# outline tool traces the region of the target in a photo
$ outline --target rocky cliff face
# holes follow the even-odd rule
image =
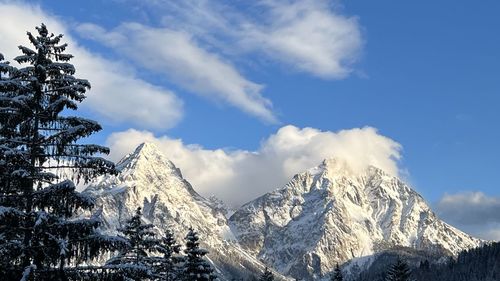
[[[230,225],[237,239],[243,247],[257,257],[283,274],[308,280],[319,278],[332,269],[336,263],[341,264],[352,259],[371,256],[379,252],[396,247],[408,247],[433,253],[452,255],[462,250],[479,246],[481,241],[466,234],[438,219],[420,195],[396,177],[391,176],[374,167],[369,167],[363,174],[355,173],[342,161],[332,159],[325,161],[319,166],[297,175],[284,187],[267,194],[245,205],[231,216]]]
[[[154,145],[146,143],[138,147],[135,152],[123,158],[117,165],[118,175],[101,177],[84,190],[97,198],[97,206],[102,209],[102,214],[105,224],[105,228],[112,231],[133,215],[137,207],[142,207],[145,219],[157,226],[159,233],[170,228],[175,234],[178,242],[182,243],[188,228],[192,227],[198,231],[203,242],[203,246],[210,251],[209,257],[215,266],[221,279],[229,279],[237,275],[248,275],[252,273],[258,274],[265,266],[253,256],[248,254],[240,247],[228,225],[227,219],[219,205],[200,196],[182,176],[181,172],[174,164],[164,157]]]

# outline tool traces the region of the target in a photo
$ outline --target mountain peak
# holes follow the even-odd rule
[[[374,165],[369,165],[356,163],[352,163],[342,158],[336,157],[331,157],[323,160],[318,166],[308,169],[307,172],[313,176],[319,175],[324,177],[333,178],[338,178],[345,177],[354,178],[366,176],[370,177],[376,175],[386,178],[397,178],[398,176],[384,170]]]
[[[151,142],[143,142],[135,149],[134,154],[145,154],[156,153],[160,153],[160,151],[157,145]]]
[[[426,252],[455,255],[463,250],[477,247],[481,242],[438,219],[420,195],[399,179],[373,166],[358,166],[342,159],[328,158],[316,167],[297,175],[283,188],[279,188],[243,206],[230,217],[230,225],[244,249],[256,254],[262,260],[284,274],[309,280],[327,273],[337,264],[361,257],[372,256],[379,252],[399,247],[407,247]],[[282,241],[287,241],[287,247],[283,247]]]
[[[126,159],[131,158],[142,158],[151,159],[155,158],[159,160],[162,159],[162,160],[170,162],[156,144],[149,142],[144,142],[139,145],[136,148],[133,153],[131,153],[125,156],[119,163]]]
[[[306,171],[313,176],[319,175],[328,177],[332,178],[345,177],[355,177],[366,174],[366,172],[376,168],[371,166],[355,165],[346,160],[342,158],[336,157],[331,157],[323,160],[321,164],[315,167],[311,168]]]
[[[329,172],[339,174],[337,173],[348,174],[350,175],[355,173],[355,171],[351,165],[345,160],[341,158],[333,157],[332,158],[328,158],[323,160],[323,161],[320,165],[320,167]]]
[[[197,193],[192,187],[188,181],[183,178],[179,170],[167,158],[156,145],[149,143],[143,143],[136,148],[134,152],[124,157],[117,166],[119,171],[118,175],[108,175],[100,177],[93,185],[87,188],[87,192],[91,193],[96,199],[96,206],[102,210],[103,226],[112,231],[133,215],[138,206],[142,208],[144,218],[157,226],[160,234],[167,229],[171,230],[176,236],[177,241],[181,241],[191,226],[203,237],[202,246],[208,249],[218,269],[217,273],[227,274],[227,278],[219,278],[228,281],[234,272],[241,272],[245,276],[253,274],[265,266],[259,260],[242,251],[228,225],[223,204],[213,199],[208,200]]]
[[[180,171],[160,150],[158,146],[153,143],[148,142],[144,142],[139,145],[134,151],[133,153],[127,155],[123,158],[117,163],[117,169],[121,171],[125,169],[143,169],[147,167],[150,169],[162,169],[169,170],[173,171],[181,177],[182,177]]]
[[[155,144],[146,142],[141,144],[131,153],[122,158],[116,165],[117,172],[119,171],[118,175],[111,175],[101,176],[88,186],[87,190],[93,192],[112,192],[125,191],[130,189],[139,193],[143,192],[150,193],[164,192],[167,189],[171,189],[177,187],[185,187],[184,180],[181,172],[160,150]],[[189,185],[187,189],[189,193],[195,193]]]

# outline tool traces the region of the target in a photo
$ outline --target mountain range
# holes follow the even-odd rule
[[[327,159],[317,166],[294,176],[286,185],[245,204],[228,217],[226,208],[218,199],[201,197],[182,175],[181,170],[165,157],[154,144],[144,143],[117,163],[118,175],[100,176],[83,191],[96,197],[98,208],[102,210],[105,231],[112,232],[134,213],[137,207],[142,207],[145,220],[156,225],[159,232],[171,229],[180,243],[191,226],[199,232],[203,246],[211,253],[207,256],[214,265],[221,280],[227,280],[258,275],[266,266],[274,270],[278,280],[284,279],[318,280],[325,279],[338,262],[347,275],[354,276],[363,270],[368,269],[381,254],[403,248],[412,251],[417,255],[436,258],[457,255],[460,251],[480,246],[484,242],[469,235],[440,220],[421,196],[399,178],[390,175],[375,167],[369,167],[360,173],[350,168],[348,164],[340,159]]]

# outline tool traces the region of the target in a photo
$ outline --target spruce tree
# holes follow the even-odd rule
[[[213,270],[211,266],[204,258],[208,251],[199,247],[199,238],[197,232],[192,228],[190,228],[185,238],[186,240],[185,248],[184,253],[186,254],[185,261],[183,266],[182,275],[182,280],[197,281],[202,281],[215,280],[216,276],[214,275]]]
[[[166,230],[164,235],[159,242],[155,249],[161,256],[157,258],[156,273],[160,276],[160,280],[170,281],[173,280],[177,280],[177,278],[180,274],[180,270],[179,265],[184,259],[178,255],[180,252],[180,246],[176,242],[173,234],[170,230]]]
[[[155,266],[157,259],[152,255],[159,243],[153,230],[154,226],[151,224],[144,224],[142,221],[142,217],[141,208],[138,208],[134,216],[129,219],[122,228],[118,229],[125,237],[128,243],[119,253],[119,254],[106,262],[106,268],[114,269],[120,272],[117,276],[121,276],[126,280],[154,280],[157,276]]]
[[[386,280],[389,281],[410,281],[411,273],[411,271],[407,263],[402,260],[402,259],[398,258],[397,262],[388,270]]]
[[[334,273],[331,278],[331,281],[343,281],[343,276],[339,266],[337,262],[334,272]]]
[[[260,275],[259,281],[272,281],[274,280],[274,276],[272,272],[266,267],[264,271],[261,276]]]
[[[38,280],[65,280],[78,270],[74,265],[88,262],[110,248],[117,241],[98,234],[96,230],[100,222],[96,217],[72,219],[76,212],[90,210],[94,205],[94,200],[76,191],[73,181],[85,183],[97,175],[114,172],[114,164],[94,154],[108,154],[108,148],[96,145],[81,144],[81,139],[101,130],[101,126],[94,121],[68,115],[69,110],[76,110],[85,97],[85,93],[90,87],[89,81],[74,77],[75,69],[69,62],[73,56],[64,52],[68,45],[60,42],[63,36],[50,33],[43,23],[35,34],[27,33],[32,47],[19,46],[22,54],[14,59],[22,66],[18,70],[0,61],[0,170],[0,273],[4,280],[17,280],[34,276]]]

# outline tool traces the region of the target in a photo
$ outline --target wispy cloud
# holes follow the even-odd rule
[[[156,28],[136,23],[125,23],[110,31],[105,30],[98,25],[87,23],[79,26],[78,31],[84,36],[101,42],[118,51],[142,67],[161,73],[169,78],[177,84],[190,91],[218,101],[224,101],[242,110],[247,113],[258,117],[267,122],[274,123],[278,120],[273,113],[271,101],[263,97],[261,93],[263,86],[247,79],[229,62],[199,46],[194,38],[188,33],[167,28]]]
[[[341,79],[353,72],[353,64],[359,59],[364,42],[358,17],[344,15],[338,5],[329,0],[307,0],[303,1],[289,0],[269,0],[255,1],[237,8],[227,2],[220,2],[187,0],[170,2],[154,1],[147,1],[156,10],[165,11],[164,24],[189,32],[227,53],[253,53],[266,56],[268,60],[279,62],[289,68],[326,79]]]
[[[262,24],[256,23],[244,26],[241,38],[241,44],[249,45],[254,49],[265,53],[270,57],[278,60],[299,70],[327,79],[335,79],[344,78],[352,72],[351,66],[358,58],[362,44],[360,28],[356,17],[348,17],[334,11],[328,1],[318,0],[308,1],[264,1],[262,5],[266,7],[267,20]]]
[[[77,30],[82,36],[101,42],[142,67],[163,75],[176,84],[189,91],[216,101],[231,105],[266,122],[277,123],[277,118],[272,103],[264,94],[264,85],[253,81],[244,74],[242,68],[257,61],[269,61],[278,63],[284,69],[305,73],[325,79],[342,79],[353,73],[353,65],[359,58],[363,44],[361,29],[357,17],[344,15],[332,1],[324,0],[308,0],[304,1],[284,0],[269,0],[244,3],[203,1],[150,1],[140,2],[145,10],[149,9],[152,18],[159,24],[155,25],[132,22],[125,22],[112,29],[106,29],[94,23],[85,23],[78,26]]]
[[[65,33],[64,41],[69,44],[68,50],[76,57],[72,61],[76,67],[78,77],[87,79],[92,83],[92,88],[88,93],[88,98],[81,106],[100,115],[110,122],[132,124],[145,128],[158,129],[163,129],[172,127],[182,118],[183,112],[182,102],[171,91],[155,85],[138,78],[133,69],[129,65],[105,58],[83,47],[71,36],[66,24],[56,17],[45,13],[41,8],[24,3],[0,2],[0,10],[2,14],[0,28],[0,51],[10,60],[20,54],[17,46],[21,44],[29,45],[25,31],[35,32],[34,28],[44,22],[52,33]]]
[[[215,195],[232,205],[239,205],[277,188],[283,185],[295,174],[320,164],[323,159],[331,157],[337,157],[345,160],[355,170],[365,169],[367,165],[373,165],[395,175],[399,172],[397,161],[400,156],[400,144],[378,133],[376,129],[370,127],[339,131],[339,132],[322,131],[312,128],[299,128],[289,125],[281,128],[263,142],[257,151],[235,150],[229,151],[222,149],[206,149],[199,145],[186,144],[180,139],[174,139],[167,136],[157,136],[147,131],[129,130],[112,134],[107,141],[112,151],[111,158],[116,161],[126,154],[132,152],[135,147],[143,142],[151,142],[157,144],[164,154],[180,168],[187,179],[192,182],[197,191],[205,195]]]

